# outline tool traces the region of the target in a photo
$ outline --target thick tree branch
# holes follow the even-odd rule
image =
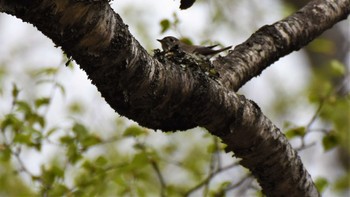
[[[303,19],[291,16],[284,21],[271,26],[265,27],[256,33],[245,43],[239,46],[226,57],[221,58],[216,61],[217,68],[224,66],[219,70],[221,78],[213,80],[195,67],[179,65],[167,60],[160,62],[149,55],[132,36],[120,17],[112,10],[106,1],[35,0],[30,2],[17,0],[0,0],[0,11],[8,13],[33,24],[42,32],[50,38],[68,54],[73,57],[86,72],[111,107],[120,114],[132,119],[145,126],[155,129],[171,130],[186,129],[199,125],[205,127],[212,133],[221,137],[228,146],[227,151],[234,151],[236,155],[242,158],[242,164],[250,169],[263,188],[264,193],[270,196],[318,196],[315,186],[296,153],[291,147],[284,136],[262,113],[257,105],[232,91],[237,89],[248,80],[258,74],[271,63],[283,55],[300,48],[327,28],[345,17],[349,12],[349,0],[314,1],[309,7],[313,13],[321,8],[328,7],[333,11],[327,20],[318,21],[328,23],[318,28],[311,27],[310,31],[306,29],[314,25],[304,26]],[[318,33],[310,33],[311,29],[316,29]],[[308,9],[304,8],[300,13],[306,13]],[[303,34],[296,33],[302,28]],[[317,14],[306,17],[315,18]]]
[[[297,12],[286,18],[271,25],[267,25],[261,28],[255,33],[245,42],[235,47],[233,51],[226,56],[218,59],[217,65],[221,78],[221,83],[230,89],[237,90],[248,81],[252,78],[257,76],[267,67],[280,58],[294,51],[298,50],[307,44],[312,40],[339,21],[347,18],[350,12],[350,0],[319,0],[312,1]]]

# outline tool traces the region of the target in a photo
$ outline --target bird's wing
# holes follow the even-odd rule
[[[231,46],[226,47],[215,51],[218,53],[229,49],[233,47]]]
[[[217,44],[214,45],[206,46],[206,48],[210,48],[210,49],[215,47],[219,45]]]
[[[208,55],[214,55],[223,51],[230,49],[233,46],[228,46],[230,47],[226,47],[222,49],[214,50],[213,49],[208,47],[204,47],[196,48],[194,52],[195,53],[197,53],[205,56]]]

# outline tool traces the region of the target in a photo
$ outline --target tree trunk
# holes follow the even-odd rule
[[[75,59],[80,66],[84,70],[110,106],[120,114],[136,121],[141,125],[154,129],[171,130],[182,130],[191,128],[195,126],[201,126],[209,130],[213,134],[219,136],[227,146],[227,151],[233,151],[237,157],[242,158],[241,164],[249,169],[259,182],[267,196],[319,196],[314,184],[296,152],[292,148],[283,134],[271,121],[264,116],[258,106],[253,102],[235,93],[245,82],[258,75],[269,65],[283,56],[299,49],[337,22],[347,17],[350,11],[350,0],[319,0],[313,1],[291,16],[272,25],[263,27],[255,33],[244,43],[238,46],[226,56],[219,58],[213,63],[219,74],[219,78],[213,79],[194,66],[185,65],[185,69],[178,63],[150,56],[130,33],[120,17],[111,8],[107,0],[92,1],[48,0],[23,1],[19,0],[0,0],[0,11],[13,15],[32,24],[45,35],[52,39],[57,46],[61,46],[64,51]]]

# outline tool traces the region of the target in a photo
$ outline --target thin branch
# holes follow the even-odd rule
[[[320,102],[316,111],[313,115],[309,122],[306,126],[305,128],[306,134],[307,134],[313,131],[318,131],[323,133],[326,134],[330,131],[326,129],[311,129],[312,124],[315,122],[319,115],[325,103],[333,94],[337,94],[339,92],[345,87],[347,86],[347,82],[350,78],[349,75],[345,75],[341,83],[340,83],[333,89],[329,90],[329,91],[326,95],[326,96],[320,99]],[[316,144],[315,142],[308,144],[305,143],[305,139],[306,135],[305,135],[301,137],[301,143],[300,147],[296,148],[294,148],[298,151],[304,150],[315,145]]]
[[[139,146],[142,152],[148,156],[147,158],[150,163],[153,170],[155,171],[161,186],[160,191],[160,196],[162,197],[166,197],[166,183],[164,178],[162,174],[158,164],[157,163],[153,158],[149,157],[146,151],[145,145],[139,141],[139,140],[135,138],[135,139]]]
[[[324,103],[324,99],[322,99],[316,111],[309,122],[306,126],[306,132],[310,130],[311,125],[314,123],[318,116],[322,108]]]
[[[250,180],[254,180],[252,178],[252,174],[248,174],[244,177],[238,182],[234,184],[228,186],[225,190],[225,191],[229,191],[235,189],[239,187],[245,182],[249,179]],[[252,181],[249,183],[251,184]]]
[[[299,147],[295,148],[296,151],[300,152],[301,151],[309,148],[316,145],[316,142],[313,142],[309,144],[305,144],[304,140],[302,140],[302,145]]]
[[[213,152],[211,156],[211,159],[209,167],[209,174],[211,174],[215,172],[215,170],[216,164],[220,170],[221,166],[221,161],[220,154],[218,150],[219,150],[219,141],[217,137],[213,136],[213,142],[215,149],[214,148]],[[204,189],[203,196],[207,196],[209,192],[209,185],[210,181],[207,181],[204,186]]]
[[[157,163],[151,158],[149,158],[149,160],[151,164],[152,167],[156,173],[156,174],[161,185],[161,189],[160,194],[161,197],[165,197],[166,195],[166,184],[163,176]]]
[[[187,197],[192,193],[197,190],[199,189],[209,182],[213,177],[226,170],[230,169],[239,165],[239,164],[240,163],[236,162],[234,163],[233,163],[229,165],[218,169],[214,172],[208,175],[208,177],[204,179],[204,180],[188,191],[186,193],[184,196]]]

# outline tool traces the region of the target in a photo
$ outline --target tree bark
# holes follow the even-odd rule
[[[31,1],[13,0],[0,0],[0,11],[13,15],[32,24],[59,46],[70,56],[72,56],[86,73],[105,99],[108,104],[120,114],[136,121],[141,125],[154,129],[171,130],[182,130],[191,128],[195,126],[201,126],[209,130],[213,134],[219,136],[227,146],[227,151],[233,151],[237,157],[242,158],[241,164],[249,169],[259,182],[267,196],[319,196],[314,184],[296,152],[290,145],[285,137],[275,125],[265,117],[257,105],[234,92],[251,78],[260,74],[266,67],[283,56],[299,49],[335,23],[348,17],[350,6],[349,0],[319,0],[313,1],[299,11],[289,17],[274,24],[263,27],[255,33],[244,43],[238,46],[225,57],[218,58],[213,64],[219,73],[220,77],[214,80],[193,66],[180,65],[170,61],[161,61],[149,55],[131,34],[119,15],[114,12],[109,5],[107,0],[76,1],[70,0],[35,0]]]

